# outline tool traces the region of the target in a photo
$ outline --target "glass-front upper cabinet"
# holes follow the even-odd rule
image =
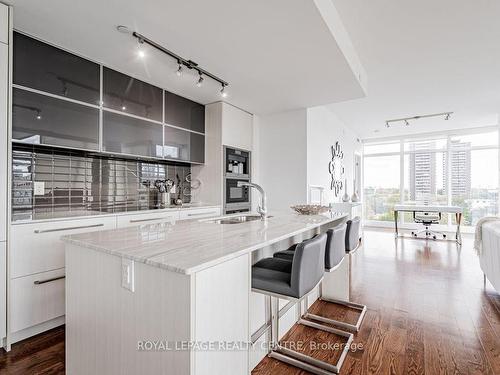
[[[14,36],[13,51],[13,83],[46,92],[97,105],[99,104],[100,76],[100,70],[99,65],[75,55],[37,40],[16,32]]]
[[[131,77],[108,68],[103,67],[103,106],[109,108],[150,119],[158,121],[162,121],[162,112],[163,90],[157,87]]]
[[[205,107],[202,105],[185,98],[169,92],[165,92],[165,121],[167,124],[203,133],[205,132]]]
[[[103,111],[103,151],[138,156],[155,157],[162,158],[162,154],[163,138],[162,125],[128,116],[118,114],[111,112]]]
[[[91,150],[99,150],[99,110],[90,106],[75,103],[19,89],[14,88],[13,93],[12,132],[13,141],[35,144],[41,144]]]
[[[164,157],[168,159],[174,159],[182,161],[187,161],[199,163],[204,163],[204,141],[205,137],[202,135],[166,126],[164,128]]]

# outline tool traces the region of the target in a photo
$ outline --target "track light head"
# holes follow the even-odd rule
[[[41,120],[42,119],[41,112],[42,111],[38,110],[36,115],[36,119],[39,120]]]
[[[147,55],[146,54],[144,50],[143,43],[144,45],[144,40],[142,38],[138,38],[138,47],[137,54],[139,58],[143,58]]]
[[[444,120],[448,121],[450,119],[451,113],[447,113],[445,116]]]
[[[388,121],[386,121],[385,126],[387,128],[391,127],[390,126]]]
[[[176,75],[179,77],[181,77],[183,72],[183,68],[181,63],[179,60],[178,65],[178,67],[176,71]]]
[[[221,97],[226,98],[228,95],[226,88],[225,90],[226,86],[225,84],[222,84],[222,90],[221,88],[220,93]]]
[[[199,73],[199,78],[196,84],[197,87],[201,87],[203,84],[204,79],[201,73]]]
[[[404,120],[405,126],[409,126],[410,124],[408,120]]]

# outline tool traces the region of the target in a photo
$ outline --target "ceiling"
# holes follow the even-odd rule
[[[472,1],[458,0],[332,0],[342,20],[368,76],[369,91],[366,98],[330,105],[331,109],[362,138],[384,137],[423,132],[430,132],[461,128],[497,125],[500,108],[500,2],[492,0],[476,0]],[[442,112],[455,111],[449,122],[438,119],[423,119],[411,122],[410,126],[397,125],[387,130],[384,125],[386,120]]]
[[[220,100],[220,85],[206,78],[202,88],[195,87],[196,74],[191,71],[179,78],[175,75],[176,61],[150,48],[146,49],[146,58],[140,59],[137,55],[137,43],[134,37],[116,31],[116,25],[125,25],[187,59],[194,60],[203,68],[229,82],[229,96],[226,101],[252,113],[264,114],[364,97],[364,90],[357,78],[363,68],[351,63],[354,53],[343,28],[335,23],[335,9],[329,0],[304,1],[300,0],[215,0],[207,1],[185,0],[181,1],[165,0],[87,0],[83,1],[51,0],[38,1],[26,0],[7,0],[14,8],[14,28],[166,89],[205,104]],[[325,17],[325,8],[334,13],[332,18]],[[341,41],[332,31],[340,31]]]

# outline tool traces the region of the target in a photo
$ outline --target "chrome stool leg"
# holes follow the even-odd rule
[[[360,311],[360,314],[355,324],[352,324],[328,318],[318,315],[309,313],[307,307],[305,312],[304,318],[313,320],[329,324],[348,330],[348,331],[359,332],[360,328],[365,316],[367,309],[366,305],[356,303],[342,300],[326,298],[323,295],[322,280],[319,285],[319,300],[324,301],[330,303],[341,305]],[[327,272],[331,272],[339,268],[342,263],[344,259],[335,267]]]

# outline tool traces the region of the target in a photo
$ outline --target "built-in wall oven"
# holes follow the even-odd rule
[[[224,182],[224,210],[225,214],[250,211],[251,207],[251,195],[248,187],[238,187],[238,182],[240,181],[249,182],[251,177],[250,153],[249,151],[237,149],[232,147],[224,146],[224,161],[225,165]]]

